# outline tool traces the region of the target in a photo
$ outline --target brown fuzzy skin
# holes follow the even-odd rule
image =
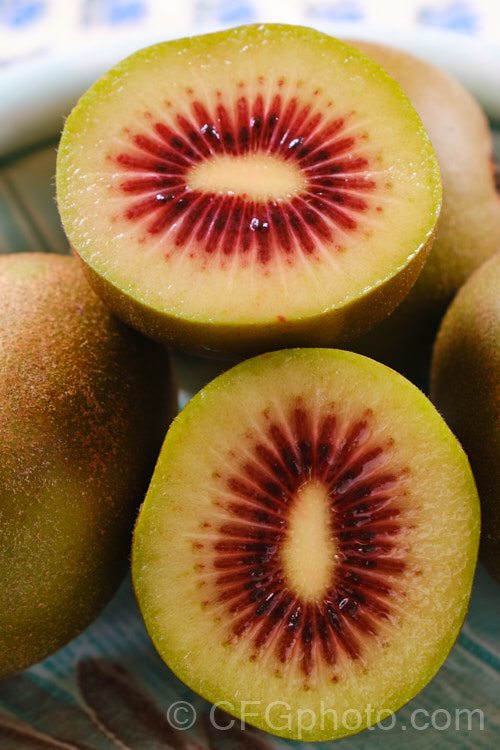
[[[431,398],[461,442],[470,460],[480,496],[483,522],[482,526],[481,555],[485,564],[495,578],[500,582],[500,293],[500,252],[475,272],[461,289],[444,317],[434,348],[431,373]]]
[[[429,361],[432,342],[440,320],[452,298],[472,272],[496,253],[500,245],[500,201],[493,160],[493,142],[486,117],[476,101],[459,83],[445,73],[407,53],[377,44],[357,41],[350,42],[383,66],[402,87],[420,116],[428,132],[440,166],[443,190],[443,203],[436,230],[435,240],[426,263],[416,283],[406,298],[392,314],[372,331],[355,342],[352,348],[409,373],[424,358]]]
[[[0,677],[13,674],[51,654],[75,636],[96,617],[115,592],[127,569],[134,519],[143,499],[165,431],[176,407],[168,352],[114,319],[91,290],[74,258],[47,254],[25,253],[0,256],[0,435],[2,449],[0,457]]]

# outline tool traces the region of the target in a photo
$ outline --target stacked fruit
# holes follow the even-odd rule
[[[113,592],[130,548],[128,532],[168,418],[172,381],[162,344],[197,353],[249,357],[200,391],[174,421],[166,437],[135,529],[132,570],[139,606],[154,643],[169,666],[194,690],[267,731],[301,739],[329,739],[350,733],[349,712],[358,711],[357,732],[414,697],[440,667],[456,639],[468,606],[478,547],[480,507],[466,453],[427,398],[403,376],[371,358],[330,348],[342,344],[410,369],[423,359],[447,303],[473,269],[500,248],[500,207],[494,187],[488,126],[476,103],[454,81],[407,55],[370,44],[348,45],[306,28],[257,26],[159,45],[140,51],[111,70],[84,95],[66,122],[58,154],[57,183],[60,214],[71,245],[94,291],[80,278],[76,259],[5,258],[0,271],[6,301],[2,393],[17,405],[0,415],[7,450],[3,465],[2,594],[16,605],[0,610],[1,673],[8,674],[50,653],[86,625]],[[476,274],[451,307],[437,345],[433,389],[465,445],[475,423],[469,409],[485,414],[469,445],[485,500],[493,509],[500,449],[498,259]],[[499,513],[490,509],[489,559],[494,563]],[[72,577],[56,575],[57,559],[73,554]],[[26,562],[23,552],[34,535],[40,553]],[[21,389],[15,362],[28,368]],[[424,123],[401,88],[379,63],[406,89]],[[59,613],[61,595],[72,615]],[[39,329],[31,328],[35,306]]]

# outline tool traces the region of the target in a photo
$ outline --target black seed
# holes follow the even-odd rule
[[[219,231],[223,230],[225,227],[227,223],[226,218],[221,212],[215,221],[215,228]]]
[[[301,618],[301,613],[300,608],[297,608],[290,616],[287,623],[287,627],[292,630],[297,630],[300,624]]]
[[[353,600],[349,600],[345,606],[344,609],[349,615],[353,615],[357,613],[358,609],[358,604],[357,602]]]
[[[239,139],[241,144],[245,145],[248,143],[249,137],[249,132],[248,127],[244,126],[240,128],[239,135]]]
[[[207,138],[219,140],[220,138],[219,134],[216,127],[212,124],[207,123],[202,126],[201,131]]]
[[[249,572],[250,577],[252,578],[259,579],[267,575],[268,571],[264,568],[255,568]]]
[[[267,613],[272,605],[272,601],[278,592],[273,592],[269,594],[265,601],[260,604],[256,609],[255,612],[257,616],[261,616]]]
[[[311,643],[313,636],[313,629],[310,623],[307,623],[304,627],[302,631],[302,641],[307,644]]]
[[[366,545],[358,547],[357,550],[360,554],[373,554],[376,550],[376,546],[371,544],[367,545]]]
[[[275,497],[283,497],[284,493],[282,489],[279,485],[273,482],[266,482],[264,486],[265,491],[269,494]]]
[[[285,615],[288,608],[291,600],[290,596],[281,602],[273,609],[272,614],[273,619],[278,620],[282,619]]]
[[[351,511],[353,514],[358,515],[365,514],[369,512],[370,508],[367,504],[362,504],[357,506],[353,509]]]
[[[263,589],[256,589],[252,591],[251,592],[248,598],[250,602],[256,602],[260,600],[265,594],[265,590]]]
[[[179,198],[176,203],[175,206],[176,211],[180,212],[184,210],[189,204],[189,200],[186,198]]]
[[[319,445],[318,450],[319,460],[324,460],[328,454],[329,452],[330,447],[328,443],[323,443]]]
[[[340,624],[338,616],[334,610],[332,609],[330,604],[326,609],[327,614],[327,618],[329,622],[333,629],[337,631],[340,630]]]
[[[284,448],[281,452],[282,458],[286,466],[292,474],[297,478],[300,474],[300,467],[298,463],[294,454],[290,448]]]
[[[374,539],[376,535],[374,531],[369,529],[367,530],[361,530],[358,534],[358,538],[361,540],[365,540],[370,541]]]
[[[327,625],[324,619],[322,618],[318,618],[317,623],[317,628],[319,635],[322,640],[326,640],[328,637],[328,633],[329,633]]]
[[[355,584],[359,584],[363,581],[362,580],[359,575],[352,571],[348,570],[345,574],[345,578],[349,580],[353,583]]]

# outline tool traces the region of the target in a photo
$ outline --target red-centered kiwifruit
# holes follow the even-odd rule
[[[441,191],[439,169],[428,136],[407,97],[382,68],[351,46],[308,28],[261,24],[157,45],[137,52],[107,73],[84,95],[66,121],[57,156],[57,200],[65,230],[94,287],[118,315],[152,337],[192,352],[243,354],[294,345],[332,345],[364,331],[386,315],[402,300],[415,280],[427,256],[440,207]]]
[[[241,363],[210,383],[189,402],[168,431],[134,534],[132,571],[138,602],[151,638],[166,663],[187,685],[227,711],[273,734],[304,740],[327,740],[353,733],[382,719],[412,698],[439,669],[455,641],[467,609],[477,554],[479,527],[478,496],[468,461],[460,445],[428,399],[399,373],[360,355],[332,349],[296,349],[264,354]]]

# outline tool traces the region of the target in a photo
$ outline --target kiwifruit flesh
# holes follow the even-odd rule
[[[159,44],[135,53],[103,76],[80,100],[66,122],[58,151],[57,190],[60,214],[70,242],[83,263],[92,285],[120,317],[153,337],[190,351],[242,354],[290,345],[330,344],[357,335],[388,314],[407,293],[425,261],[439,211],[441,190],[438,166],[425,129],[401,89],[376,63],[347,45],[311,29],[270,24],[247,27]]]
[[[90,623],[113,595],[127,570],[134,519],[145,493],[164,434],[175,409],[175,395],[168,352],[112,316],[88,285],[76,259],[52,254],[24,253],[0,256],[0,604],[0,677],[16,673],[56,651]]]
[[[273,734],[304,740],[328,740],[358,731],[382,719],[412,698],[433,677],[454,644],[467,608],[477,553],[479,526],[478,496],[467,458],[454,436],[425,395],[398,373],[361,355],[330,349],[294,349],[261,355],[240,364],[215,379],[192,399],[173,422],[165,441],[134,534],[132,566],[134,587],[148,631],[165,662],[190,687],[225,710]]]
[[[458,293],[444,318],[434,347],[431,372],[431,397],[461,442],[469,457],[478,487],[483,518],[481,544],[481,556],[492,575],[500,582],[500,257],[498,253],[471,276]]]
[[[472,272],[500,250],[500,199],[491,132],[485,115],[475,98],[456,80],[440,69],[404,51],[365,41],[351,41],[355,46],[381,64],[400,84],[420,116],[432,142],[440,167],[443,191],[443,201],[432,248],[424,267],[411,291],[398,308],[352,347],[359,351],[412,374],[416,368],[429,365],[433,341],[441,319],[453,297]]]

